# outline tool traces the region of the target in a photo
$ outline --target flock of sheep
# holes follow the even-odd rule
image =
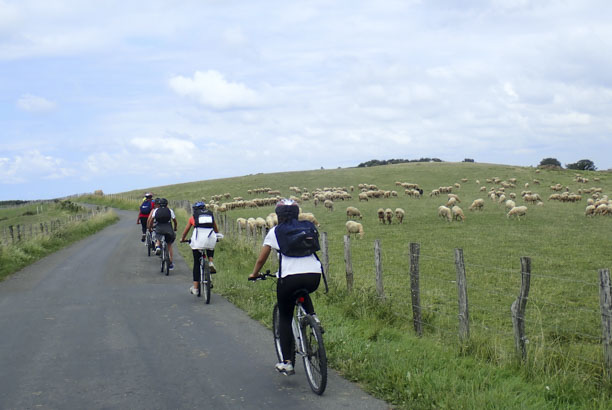
[[[505,209],[507,218],[517,218],[526,217],[528,210],[527,205],[543,206],[543,202],[539,194],[528,189],[531,185],[540,186],[540,181],[535,179],[523,183],[524,190],[518,195],[513,192],[518,186],[518,181],[515,177],[504,180],[497,178],[487,178],[485,182],[492,185],[489,189],[478,180],[474,180],[481,192],[485,193],[491,202]],[[293,193],[290,197],[300,204],[310,200],[316,208],[321,203],[326,211],[333,212],[338,201],[353,200],[353,194],[357,189],[359,202],[387,198],[398,197],[397,191],[380,189],[374,184],[360,184],[356,187],[327,187],[310,190],[294,186],[288,188]],[[601,188],[580,188],[577,193],[570,192],[570,187],[557,184],[549,187],[554,193],[548,197],[548,201],[571,202],[581,202],[584,195],[589,195],[585,212],[586,216],[605,215],[612,215],[612,202]],[[244,208],[257,208],[274,205],[281,196],[281,191],[269,188],[248,189],[248,195],[265,194],[266,198],[245,199],[241,197],[233,197],[232,201],[220,203],[221,200],[232,198],[229,193],[213,196],[210,205],[214,211],[219,212]],[[448,186],[441,186],[430,191],[429,197],[439,197],[445,193],[447,197],[446,202],[438,206],[437,215],[445,221],[451,222],[455,221],[464,222],[466,217],[460,205],[462,201],[458,194],[462,189],[462,185],[470,182],[464,177],[461,181]],[[278,223],[276,216],[273,212],[264,217],[238,218],[237,223],[241,229],[249,229],[254,232],[269,229]],[[363,225],[354,219],[363,220],[362,212],[355,206],[347,206],[346,211],[346,231],[348,235],[354,235],[363,238],[364,234]],[[379,223],[391,225],[394,221],[402,225],[406,212],[401,208],[392,209],[380,207],[376,212]],[[423,191],[418,184],[398,181],[394,185],[403,188],[405,196],[417,199],[422,197]],[[478,198],[473,200],[468,208],[470,212],[483,211],[486,199]],[[299,219],[309,220],[320,226],[313,213],[300,212]],[[582,184],[588,183],[588,179],[577,175],[575,181]],[[521,199],[525,204],[516,204]]]

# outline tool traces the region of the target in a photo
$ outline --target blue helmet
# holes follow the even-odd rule
[[[195,203],[194,203],[192,207],[193,210],[199,209],[202,210],[206,209],[206,206],[204,202],[203,201],[199,201]]]

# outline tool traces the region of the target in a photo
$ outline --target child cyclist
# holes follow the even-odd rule
[[[198,291],[200,280],[200,261],[201,250],[205,250],[206,256],[209,260],[211,273],[217,273],[213,263],[214,249],[217,240],[218,228],[212,212],[207,210],[204,202],[197,202],[192,206],[193,214],[189,219],[182,234],[181,242],[185,242],[185,239],[191,228],[194,227],[190,242],[190,246],[193,254],[193,285],[190,289],[191,294],[198,295]]]
[[[277,230],[283,231],[281,225],[298,219],[299,207],[295,201],[288,199],[282,199],[277,204],[275,209],[279,225],[270,229],[266,236],[260,253],[249,278],[254,279],[258,277],[272,249],[279,252],[280,260],[277,285],[277,301],[279,309],[279,328],[281,349],[284,360],[276,364],[276,370],[286,375],[294,374],[293,365],[289,359],[291,354],[292,332],[291,324],[295,302],[294,292],[299,289],[307,289],[310,294],[318,288],[322,272],[322,265],[314,253],[307,256],[296,257],[288,256],[280,252],[280,245]],[[307,313],[314,314],[314,308],[310,297],[306,295],[303,305]]]

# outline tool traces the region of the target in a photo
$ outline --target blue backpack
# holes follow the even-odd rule
[[[149,215],[152,209],[152,202],[151,200],[147,200],[143,202],[140,207],[140,213],[144,215]]]
[[[311,255],[320,250],[319,238],[319,234],[317,229],[313,223],[309,221],[300,221],[296,219],[292,219],[276,226],[275,230],[276,238],[278,242],[281,254],[292,257],[302,257]]]

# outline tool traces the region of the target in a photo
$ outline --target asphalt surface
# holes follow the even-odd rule
[[[270,331],[217,294],[213,294],[210,306],[187,292],[191,282],[191,266],[176,252],[174,269],[168,277],[160,273],[158,257],[147,257],[145,246],[140,241],[140,227],[135,224],[137,213],[118,211],[121,219],[117,224],[37,262],[0,283],[0,409],[185,409],[194,408],[217,409],[387,409],[389,405],[366,394],[356,385],[347,381],[330,371],[327,389],[323,396],[317,396],[309,388],[301,362],[296,367],[296,375],[287,377],[273,370],[276,359]]]

